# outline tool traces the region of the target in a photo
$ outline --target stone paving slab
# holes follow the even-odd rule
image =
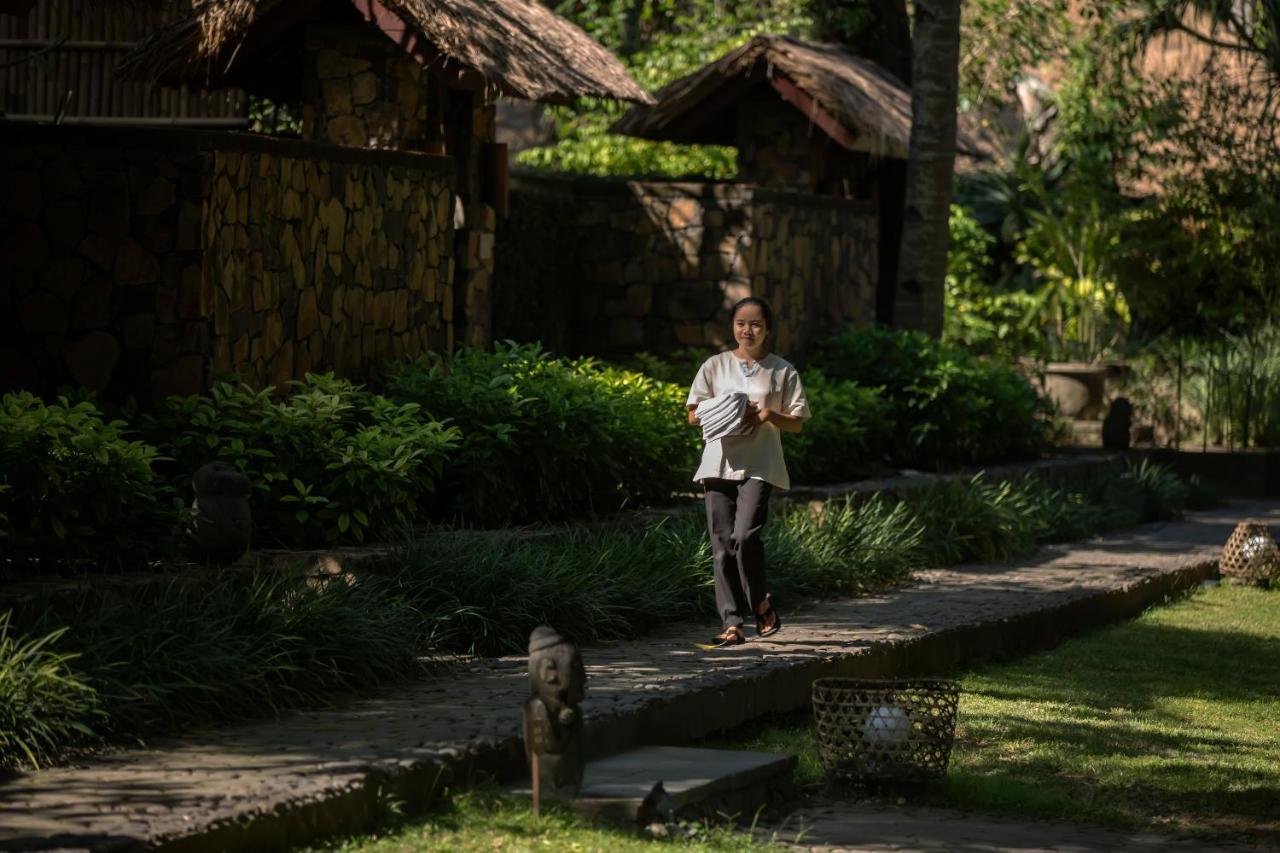
[[[767,806],[773,791],[780,788],[793,795],[792,776],[797,765],[796,755],[766,752],[649,745],[586,763],[581,793],[567,802],[569,809],[593,818],[638,827],[649,820],[689,819],[720,814],[754,813],[757,807]],[[509,795],[527,800],[532,796],[529,781],[524,779],[507,789]]]
[[[939,672],[959,664],[1049,644],[1087,627],[1134,614],[1168,594],[1206,578],[1235,522],[1247,516],[1280,523],[1280,502],[1231,505],[1174,523],[1151,525],[1074,545],[1046,547],[1029,559],[1001,566],[967,566],[919,572],[916,585],[874,596],[821,602],[787,613],[786,628],[776,637],[727,650],[705,651],[696,648],[713,623],[673,625],[641,641],[588,648],[589,695],[585,704],[589,758],[644,744],[677,744],[767,714],[805,707],[813,678]],[[321,834],[359,830],[377,818],[380,797],[391,791],[412,811],[429,803],[443,785],[464,783],[477,772],[513,777],[524,765],[519,739],[520,706],[528,690],[524,660],[515,657],[472,661],[450,672],[343,708],[296,713],[278,720],[206,732],[95,758],[77,766],[17,774],[0,780],[0,849],[128,849],[146,846],[198,851],[276,849]]]
[[[1249,846],[1146,833],[1130,833],[1090,825],[1055,821],[1037,821],[972,814],[953,810],[912,806],[900,807],[873,802],[853,803],[821,798],[798,809],[781,820],[757,831],[762,837],[771,838],[792,849],[828,853],[954,853],[1102,853],[1106,851],[1194,851],[1236,853],[1260,848]]]

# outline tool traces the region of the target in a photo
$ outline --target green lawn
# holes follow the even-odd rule
[[[1122,827],[1241,837],[1262,844],[1280,841],[1280,593],[1223,586],[1043,653],[964,676],[957,742],[948,776],[922,793],[924,802],[963,809],[1095,822]],[[809,722],[797,719],[732,738],[732,745],[800,752],[802,783],[820,780]]]
[[[546,809],[540,818],[535,820],[529,807],[504,801],[490,791],[468,791],[457,796],[443,809],[379,834],[358,837],[320,850],[345,852],[378,851],[385,853],[416,851],[486,851],[581,851],[585,853],[625,853],[671,849],[701,853],[716,851],[768,851],[773,845],[755,843],[745,831],[736,831],[728,827],[688,826],[689,837],[676,840],[653,839],[625,829],[603,828],[556,808]]]

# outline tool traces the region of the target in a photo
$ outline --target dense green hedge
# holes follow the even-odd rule
[[[138,561],[172,541],[195,468],[219,459],[249,474],[257,488],[254,509],[258,543],[309,546],[391,537],[423,520],[487,526],[564,521],[667,500],[688,488],[700,449],[699,433],[685,424],[683,400],[703,353],[681,353],[669,360],[636,359],[644,373],[584,359],[555,358],[535,345],[502,344],[489,351],[470,349],[390,366],[373,390],[327,375],[312,375],[281,394],[220,384],[204,395],[171,399],[133,426],[109,418],[91,403],[62,400],[47,405],[27,394],[7,395],[0,407],[0,535],[5,554],[16,559]],[[1025,379],[1009,369],[917,335],[872,328],[848,330],[823,343],[802,368],[813,417],[801,434],[784,437],[794,482],[845,481],[889,465],[932,467],[1034,456],[1044,441],[1038,398]]]
[[[436,503],[436,516],[455,516],[464,522],[494,525],[567,519],[636,505],[667,501],[675,490],[688,486],[698,448],[695,435],[682,418],[684,395],[679,387],[588,359],[555,359],[534,345],[501,344],[489,352],[469,348],[445,357],[429,357],[395,367],[385,380],[385,391],[391,398],[419,405],[430,416],[446,419],[461,430],[462,444],[446,470],[447,500]]]
[[[168,467],[177,488],[187,491],[190,474],[207,462],[219,460],[247,473],[255,485],[254,521],[264,540],[299,546],[364,539],[367,533],[387,536],[417,518],[460,438],[458,431],[424,415],[416,404],[394,402],[347,381],[313,373],[282,396],[219,383],[208,395],[172,398],[154,415],[143,420],[143,434],[175,464]]]
[[[130,436],[125,422],[106,418],[92,402],[60,399],[49,406],[30,394],[20,393],[0,397],[0,554],[18,560],[41,559],[73,564],[86,560],[97,562],[110,555],[120,560],[139,560],[154,552],[177,516],[170,494],[155,471],[157,449]]]
[[[1031,457],[1043,450],[1047,440],[1047,408],[1026,378],[1002,362],[985,360],[925,335],[876,327],[849,327],[818,345],[808,362],[831,378],[855,382],[863,388],[875,388],[889,405],[887,447],[890,459],[897,463],[932,468],[949,465],[999,461]]]

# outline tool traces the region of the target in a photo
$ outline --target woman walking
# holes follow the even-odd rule
[[[782,451],[781,432],[799,432],[810,414],[797,370],[787,361],[768,351],[767,340],[773,329],[773,314],[766,301],[749,296],[735,304],[730,318],[737,348],[709,358],[698,371],[687,400],[689,424],[702,425],[707,444],[694,480],[704,485],[707,520],[712,547],[716,598],[724,630],[711,643],[719,648],[744,643],[743,618],[752,615],[758,636],[767,637],[781,629],[781,621],[768,593],[761,532],[767,519],[769,497],[774,489],[789,489],[790,483]]]

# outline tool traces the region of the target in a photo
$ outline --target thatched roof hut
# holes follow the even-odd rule
[[[699,70],[664,87],[656,93],[657,105],[632,109],[612,126],[612,132],[650,139],[699,144],[735,145],[735,122],[729,119],[738,99],[754,87],[766,84],[846,150],[904,159],[907,155],[911,126],[911,93],[898,79],[872,61],[852,55],[838,45],[810,42],[787,36],[761,35]],[[980,143],[962,131],[958,140],[962,153],[981,154]]]
[[[650,104],[653,98],[629,76],[620,61],[583,31],[534,0],[193,0],[193,13],[144,40],[120,67],[122,74],[206,88],[238,86],[252,90],[270,86],[262,72],[278,63],[302,24],[319,14],[340,14],[355,25],[360,19],[374,26],[434,72],[470,88],[541,102],[567,103],[585,95]]]

